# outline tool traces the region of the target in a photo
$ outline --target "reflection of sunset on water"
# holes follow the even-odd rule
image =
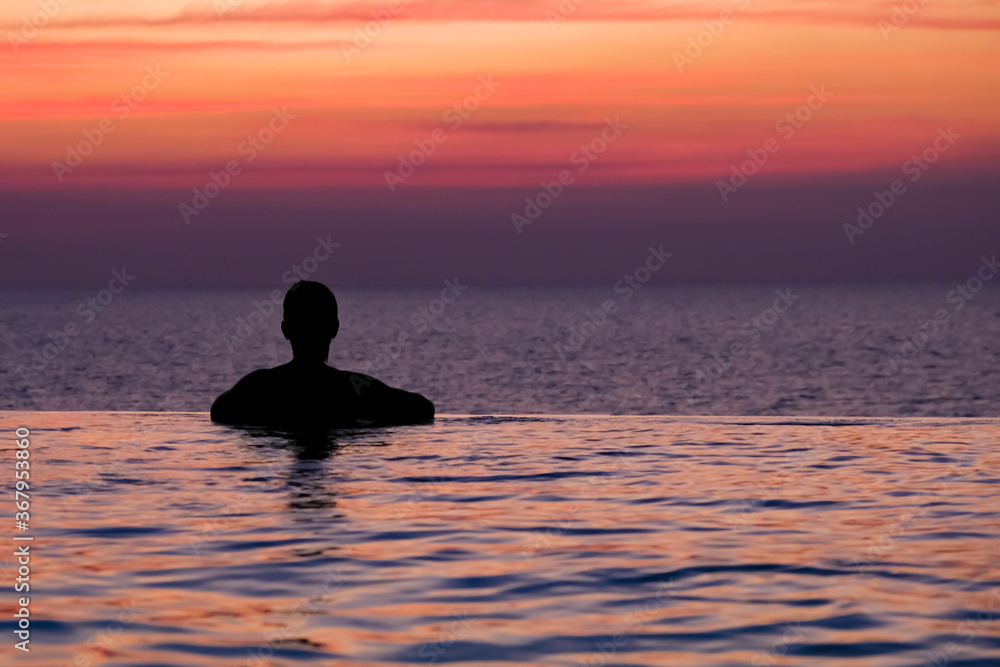
[[[486,654],[521,665],[587,664],[603,643],[609,664],[745,664],[768,657],[775,664],[813,664],[853,652],[852,665],[922,664],[951,641],[960,649],[953,659],[996,658],[1000,602],[995,548],[996,420],[788,420],[752,418],[442,418],[430,426],[347,432],[331,440],[236,432],[210,424],[203,415],[7,413],[3,427],[32,426],[37,516],[33,651],[19,662],[65,666],[82,654],[97,664],[325,665],[447,662],[474,665]],[[960,625],[980,611],[979,625]]]

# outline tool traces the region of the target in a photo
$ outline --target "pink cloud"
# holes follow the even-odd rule
[[[389,0],[331,3],[314,0],[253,4],[234,2],[233,8],[222,11],[215,7],[229,7],[221,0],[219,5],[207,3],[167,16],[93,14],[89,16],[54,20],[51,25],[66,27],[124,27],[242,22],[363,22],[373,20],[376,13],[395,21],[510,21],[514,22],[603,21],[661,21],[716,19],[722,9],[728,8],[747,19],[799,23],[845,23],[874,25],[881,19],[889,18],[898,1],[843,0],[834,2],[780,0],[762,8],[755,2],[742,7],[743,2],[708,6],[694,1],[669,3],[651,1],[624,3],[612,0],[510,0],[501,3],[490,0],[411,0]],[[1000,16],[996,3],[983,0],[924,6],[907,19],[907,25],[931,28],[1000,30]]]

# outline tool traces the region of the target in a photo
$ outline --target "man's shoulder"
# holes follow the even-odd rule
[[[364,373],[353,371],[337,369],[330,369],[334,370],[338,377],[343,381],[347,383],[357,392],[367,389],[380,389],[388,386],[383,382],[371,376]]]
[[[268,402],[269,388],[273,385],[272,381],[274,369],[258,369],[247,374],[238,381],[233,387],[216,398],[211,408],[211,418],[215,421],[219,421],[227,423],[250,423],[250,419],[260,406]]]
[[[245,375],[233,386],[233,390],[241,393],[250,390],[256,390],[271,386],[280,380],[283,375],[280,367],[258,369],[250,372]]]
[[[237,384],[247,383],[248,384],[262,381],[274,378],[277,374],[278,368],[261,368],[250,372],[245,375],[239,380]]]

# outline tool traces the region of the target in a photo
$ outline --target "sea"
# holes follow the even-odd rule
[[[445,415],[426,425],[315,434],[233,429],[213,424],[204,412],[0,412],[0,464],[8,481],[0,606],[0,664],[40,667],[354,667],[413,665],[553,667],[775,666],[792,667],[994,667],[1000,663],[1000,464],[999,419]],[[15,525],[13,470],[27,470],[23,522]]]
[[[443,414],[536,414],[1000,417],[1000,291],[989,284],[977,293],[961,292],[949,284],[869,286],[642,286],[640,290],[603,288],[484,288],[453,281],[421,289],[337,289],[342,327],[331,348],[329,363],[341,369],[366,372],[392,385],[425,394]],[[251,370],[288,362],[291,350],[280,333],[280,290],[146,290],[130,286],[117,295],[107,291],[0,290],[0,410],[61,410],[207,411],[215,397]]]
[[[331,347],[330,363],[430,397],[439,415],[429,424],[316,432],[232,428],[212,423],[207,412],[214,397],[252,369],[284,363],[291,355],[280,331],[280,290],[7,291],[0,294],[0,471],[7,491],[7,545],[0,550],[0,664],[42,667],[369,667],[376,665],[698,667],[994,667],[1000,664],[1000,383],[1000,297],[987,289],[966,296],[951,286],[797,286],[487,289],[453,282],[428,289],[338,290],[343,330]]]

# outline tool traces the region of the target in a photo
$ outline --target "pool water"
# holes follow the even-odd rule
[[[593,665],[1000,665],[1000,455],[997,450],[1000,420],[545,416],[515,417],[443,416],[430,425],[303,435],[236,430],[212,424],[203,413],[0,412],[6,478],[13,479],[16,427],[31,430],[31,653],[13,648],[15,595],[4,595],[0,663],[64,666],[510,664],[536,666]],[[12,547],[3,549],[5,588],[16,577]]]

